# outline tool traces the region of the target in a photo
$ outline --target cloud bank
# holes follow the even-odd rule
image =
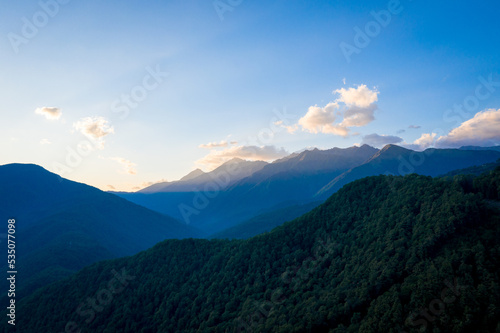
[[[447,135],[439,137],[436,142],[436,147],[449,147],[453,148],[470,145],[483,146],[492,146],[500,144],[500,109],[489,109],[477,113],[473,118],[464,122],[458,127],[450,131]]]

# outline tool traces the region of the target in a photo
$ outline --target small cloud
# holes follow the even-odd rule
[[[111,157],[110,160],[113,160],[121,164],[123,169],[122,170],[123,173],[130,175],[134,175],[137,173],[136,168],[135,169],[136,164],[130,161],[123,158],[117,157]]]
[[[419,149],[422,150],[426,149],[434,144],[437,134],[435,133],[423,133],[420,138],[415,140],[414,143],[415,145],[419,146]]]
[[[450,131],[447,135],[439,137],[436,142],[436,147],[458,147],[470,145],[483,146],[494,146],[500,144],[500,109],[489,109],[476,113],[473,118],[464,122],[458,127]]]
[[[228,143],[227,141],[223,140],[219,142],[211,142],[207,144],[203,144],[199,145],[199,148],[210,149],[225,147],[227,147],[231,144],[236,144],[237,142],[232,141],[234,142]]]
[[[205,166],[211,169],[213,169],[234,158],[239,158],[247,160],[252,160],[271,161],[288,155],[288,152],[284,148],[279,149],[274,146],[233,146],[220,151],[214,150],[207,155],[196,162],[197,164]]]
[[[420,138],[416,139],[413,143],[403,143],[402,146],[406,147],[406,148],[418,151],[422,151],[428,148],[433,146],[435,143],[437,135],[436,133],[423,133]]]
[[[382,147],[388,144],[397,144],[403,142],[403,139],[397,136],[385,135],[379,135],[374,133],[364,136],[362,140],[362,144],[366,144],[375,147]]]
[[[161,183],[165,183],[169,181],[166,179],[161,179],[157,181],[144,182],[140,184],[142,185],[132,188],[137,190],[145,188],[155,184]]]
[[[345,86],[346,83],[346,77],[345,79],[344,77],[342,81]]]
[[[412,129],[419,129],[422,127],[418,125],[411,125],[407,128]]]
[[[40,143],[42,145],[47,145],[52,143],[47,139],[43,138],[45,139],[40,140],[39,144]]]
[[[283,120],[279,120],[279,121],[274,122],[274,125],[281,127],[287,130],[288,133],[293,134],[298,130],[298,126],[297,124],[291,125],[290,126],[285,124]]]
[[[55,107],[43,107],[35,109],[35,114],[38,114],[44,116],[46,119],[51,120],[57,120],[61,117],[62,113],[60,109]]]
[[[362,84],[355,88],[351,88],[353,87],[347,89],[343,88],[333,91],[341,96],[337,100],[337,102],[342,102],[349,106],[351,105],[356,106],[362,108],[367,107],[374,103],[378,101],[378,96],[379,92],[375,89],[373,90],[369,89],[366,85]]]
[[[406,130],[404,129],[400,129],[402,130],[399,130],[395,133],[397,134],[401,134],[406,132]]]
[[[99,148],[102,149],[104,148],[104,137],[110,134],[114,133],[114,129],[105,118],[101,117],[86,117],[81,119],[77,122],[73,124],[74,128],[95,142],[96,142]]]
[[[111,190],[115,190],[116,189],[113,185],[109,185],[108,183],[107,188]]]

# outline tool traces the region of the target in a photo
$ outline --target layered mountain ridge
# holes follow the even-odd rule
[[[463,147],[459,149],[428,149],[422,152],[415,151],[395,145],[387,145],[381,150],[365,145],[359,147],[335,148],[324,150],[314,149],[292,154],[268,164],[264,163],[252,168],[257,162],[233,161],[237,165],[243,163],[241,168],[246,173],[232,173],[227,171],[224,165],[213,171],[194,178],[164,187],[159,191],[152,193],[153,187],[139,193],[116,193],[128,200],[184,221],[201,229],[208,233],[218,233],[263,214],[270,214],[274,211],[288,207],[307,205],[313,202],[321,202],[350,182],[364,177],[382,174],[393,175],[404,175],[410,173],[434,176],[438,176],[454,170],[497,161],[500,157],[500,152],[494,147]]]

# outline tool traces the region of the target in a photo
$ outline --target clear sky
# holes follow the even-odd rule
[[[271,160],[308,147],[330,148],[365,143],[380,147],[387,143],[395,143],[415,149],[431,147],[457,147],[464,144],[495,145],[500,143],[500,7],[499,1],[262,1],[258,0],[126,1],[61,0],[21,1],[1,1],[0,22],[0,164],[19,162],[38,164],[67,178],[109,190],[135,190],[151,182],[177,179],[196,168],[208,170],[233,157]]]

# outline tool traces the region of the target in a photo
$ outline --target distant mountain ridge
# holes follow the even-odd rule
[[[439,176],[455,170],[494,162],[500,158],[500,152],[488,147],[453,149],[428,149],[422,152],[418,152],[395,145],[387,145],[381,150],[365,145],[346,148],[334,148],[325,150],[313,149],[292,154],[268,164],[264,164],[248,172],[246,177],[231,179],[227,186],[218,188],[217,191],[207,192],[203,191],[203,182],[193,185],[199,179],[214,181],[206,174],[191,179],[183,185],[167,187],[168,192],[145,193],[117,193],[128,200],[185,221],[202,229],[210,235],[252,219],[256,216],[269,213],[274,207],[287,205],[291,207],[305,205],[314,201],[322,201],[345,185],[357,179],[381,174],[402,175],[413,173],[434,176]],[[231,237],[235,236],[233,228]],[[225,175],[222,171],[219,176]]]
[[[316,200],[312,197],[329,180],[351,168],[363,163],[379,150],[364,144],[360,147],[336,148],[325,150],[314,149],[304,151],[294,156],[279,160],[269,164],[254,174],[237,182],[221,194],[219,200],[215,200],[207,209],[207,213],[215,215],[219,211],[224,210],[224,216],[212,218],[208,224],[209,228],[218,229],[224,229],[231,226],[223,219],[228,218],[234,221],[244,218],[248,219],[255,216],[255,212],[263,213],[273,207],[287,202],[291,205],[304,205]],[[237,202],[244,202],[246,207],[238,206]]]
[[[462,169],[478,165],[495,162],[500,158],[500,151],[496,151],[488,149],[479,149],[475,150],[469,149],[440,149],[430,148],[420,152],[414,151],[395,145],[387,145],[365,163],[354,168],[340,175],[324,186],[315,196],[318,198],[326,198],[337,191],[345,185],[353,181],[361,178],[383,174],[390,175],[405,175],[410,173],[414,173],[436,177],[457,169]]]
[[[195,170],[191,172],[185,176],[180,179],[180,181],[188,181],[196,178],[200,176],[205,174],[205,172],[200,169],[195,169]]]
[[[500,151],[500,146],[491,146],[487,147],[473,146],[463,146],[458,149],[463,150],[491,150]]]
[[[141,190],[137,193],[151,193],[174,192],[185,192],[202,191],[209,184],[217,183],[218,190],[222,190],[244,178],[248,177],[261,169],[268,164],[267,162],[261,161],[247,161],[237,158],[233,158],[210,172],[206,173],[199,169],[194,170],[179,180],[174,182],[167,182],[155,184]],[[222,183],[220,177],[229,178],[227,181],[225,179]]]
[[[360,147],[336,148],[325,150],[314,149],[296,153],[268,164],[253,162],[234,161],[239,166],[245,166],[236,173],[231,173],[226,163],[209,174],[204,174],[186,183],[180,182],[178,186],[170,185],[167,192],[145,193],[116,193],[128,200],[185,221],[210,233],[214,233],[243,222],[257,215],[265,213],[274,207],[286,203],[291,206],[306,204],[314,200],[312,196],[334,177],[368,160],[379,149],[364,145]],[[205,191],[200,184],[213,183],[215,178],[229,185],[225,187],[220,187],[218,191]],[[195,189],[189,193],[188,188]]]
[[[379,150],[367,145],[362,145],[361,147],[337,148],[333,148],[326,150],[320,150],[316,148],[312,150],[306,150],[300,153],[291,155],[276,161],[267,165],[259,171],[250,176],[250,179],[244,179],[246,183],[258,182],[269,178],[289,173],[307,175],[314,175],[332,173],[338,172],[340,170],[348,169],[354,165],[363,163]]]

